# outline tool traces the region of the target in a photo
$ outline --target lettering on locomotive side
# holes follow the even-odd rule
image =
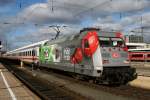
[[[70,48],[64,48],[63,57],[64,60],[70,60]]]

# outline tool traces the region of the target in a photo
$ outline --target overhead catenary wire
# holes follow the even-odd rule
[[[93,10],[98,7],[101,6],[103,6],[108,3],[112,1],[113,0],[108,0],[106,1],[105,1],[93,7],[92,7],[80,12],[73,15],[75,17],[79,16],[79,15],[87,12]]]

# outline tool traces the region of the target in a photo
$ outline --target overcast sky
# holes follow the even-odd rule
[[[54,37],[56,33],[53,28],[48,27],[54,25],[67,26],[60,29],[62,35],[70,34],[74,34],[84,27],[98,27],[105,30],[119,30],[126,34],[140,34],[140,26],[144,27],[144,37],[147,42],[150,42],[150,28],[149,30],[150,24],[150,0],[0,0],[0,41],[1,39],[5,45],[6,43],[9,49],[14,49],[24,45],[30,44],[34,42],[40,41],[46,39],[50,39]],[[139,32],[136,33],[131,33],[132,30]]]

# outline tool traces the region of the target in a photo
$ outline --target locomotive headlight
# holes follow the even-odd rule
[[[103,64],[105,64],[109,63],[109,60],[103,60]]]
[[[126,64],[129,64],[129,61],[126,60],[122,61]]]

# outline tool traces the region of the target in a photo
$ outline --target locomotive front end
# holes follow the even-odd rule
[[[102,59],[103,71],[101,77],[101,79],[110,84],[117,84],[115,83],[121,84],[125,84],[129,82],[130,81],[134,80],[137,76],[135,68],[132,68],[130,67],[130,63],[131,62],[127,61],[128,55],[127,47],[126,46],[123,39],[122,38],[122,34],[120,33],[99,33],[99,42],[100,48]]]

